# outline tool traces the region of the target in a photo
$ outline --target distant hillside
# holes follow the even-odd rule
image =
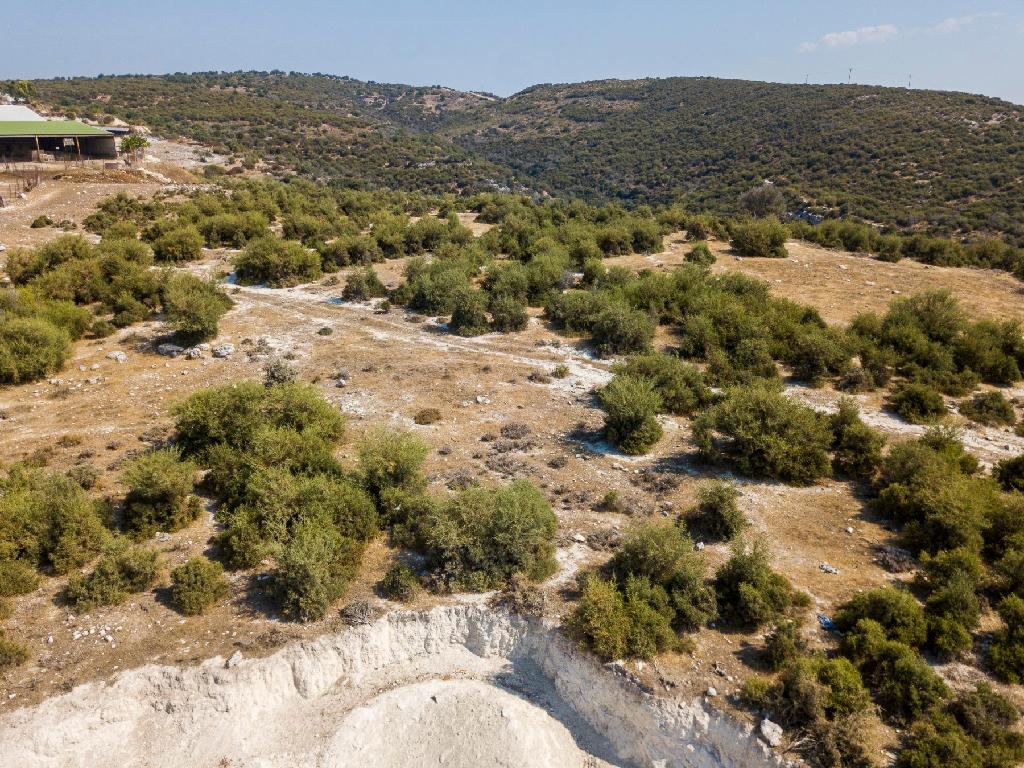
[[[793,209],[805,202],[823,213],[909,228],[920,227],[949,232],[1002,232],[1024,242],[1024,108],[997,99],[954,93],[857,86],[803,86],[701,78],[679,78],[536,86],[506,99],[442,88],[379,84],[329,76],[249,73],[37,81],[38,99],[86,114],[110,113],[239,151],[250,149],[288,169],[349,184],[390,185],[406,189],[480,188],[517,181],[531,188],[592,201],[619,200],[626,204],[667,204],[681,199],[692,207],[734,213],[741,193],[767,179],[786,191]]]
[[[355,187],[385,187],[432,192],[488,190],[511,181],[511,173],[465,150],[445,138],[403,127],[430,120],[433,103],[463,102],[477,98],[445,89],[410,89],[404,86],[380,86],[327,76],[289,76],[283,73],[204,74],[57,79],[33,82],[34,100],[50,107],[97,119],[109,115],[147,126],[163,135],[189,138],[224,152],[256,155],[270,163],[273,172],[295,172],[308,177]],[[420,92],[421,106],[408,106],[401,96],[405,90]]]

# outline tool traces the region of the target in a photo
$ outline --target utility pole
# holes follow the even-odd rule
[[[912,74],[908,74],[908,90],[911,89],[912,78]]]
[[[848,71],[848,84],[852,84],[852,66]]]

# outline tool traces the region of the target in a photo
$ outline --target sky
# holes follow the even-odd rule
[[[357,2],[321,0],[163,0],[105,0],[99,4],[51,0],[44,4],[0,0],[0,79],[82,75],[274,69],[347,75],[362,80],[444,86],[508,95],[533,84],[601,79],[701,75],[782,82],[852,82],[982,93],[1024,105],[1024,0],[977,2],[942,0],[857,0],[840,4],[826,0],[721,0],[705,2],[690,0],[567,0],[491,2],[487,0],[382,0]]]

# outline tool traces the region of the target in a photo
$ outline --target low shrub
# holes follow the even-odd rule
[[[385,574],[377,585],[380,594],[387,599],[402,602],[406,602],[414,598],[419,588],[419,581],[415,573],[409,567],[399,564],[394,564]]]
[[[363,546],[358,542],[341,534],[336,528],[311,519],[297,524],[277,556],[277,564],[272,574],[273,588],[282,612],[285,616],[305,622],[323,618],[332,604],[344,594],[359,565]]]
[[[767,545],[758,539],[751,547],[741,542],[734,545],[732,557],[718,569],[714,581],[719,613],[723,621],[734,626],[756,628],[777,619],[797,603],[802,602],[784,577],[771,568]]]
[[[197,518],[201,508],[200,500],[192,494],[196,465],[189,461],[182,461],[179,451],[173,448],[163,448],[143,455],[131,461],[124,470],[123,479],[129,490],[124,504],[123,519],[125,529],[142,539],[148,537],[159,531],[171,532],[187,526]]]
[[[1008,491],[1013,491],[1024,492],[1024,455],[1020,455],[1009,459],[1004,459],[998,462],[993,469],[993,476],[1001,485],[1004,490]]]
[[[281,240],[274,238],[259,238],[248,245],[242,253],[235,257],[234,265],[238,282],[244,285],[266,284],[271,287],[285,287],[315,280],[321,276],[321,263],[318,254],[309,250],[298,242]]]
[[[724,397],[698,417],[693,424],[693,437],[701,453],[708,458],[726,457],[747,475],[773,477],[792,484],[806,485],[830,473],[831,466],[828,454],[833,438],[827,417],[820,415],[810,408],[787,399],[775,388],[763,384],[735,386],[727,390]]]
[[[923,608],[909,592],[891,587],[885,587],[859,594],[840,607],[833,618],[836,628],[843,632],[853,631],[862,619],[870,619],[885,631],[885,639],[897,641],[914,648],[922,646],[925,642],[927,635],[927,624]]]
[[[593,574],[585,574],[580,580],[581,593],[578,604],[566,621],[566,630],[601,658],[606,660],[633,657],[647,659],[661,652],[678,648],[680,644],[677,634],[672,630],[667,612],[659,612],[658,607],[667,608],[664,600],[655,595],[648,580],[632,576],[627,578],[625,588],[621,590],[612,582],[604,580]]]
[[[428,425],[433,424],[441,420],[442,416],[440,411],[435,408],[425,408],[418,411],[414,417],[414,422],[418,425]]]
[[[524,573],[532,580],[541,580],[555,571],[554,550],[555,516],[543,495],[530,482],[518,480],[508,485],[495,488],[472,487],[434,505],[417,519],[408,521],[413,527],[416,546],[425,556],[430,578],[437,588],[446,591],[482,591],[498,587],[516,573]]]
[[[732,247],[743,256],[753,257],[784,258],[788,255],[785,246],[788,233],[785,227],[776,218],[760,220],[748,220],[734,223],[730,229]]]
[[[697,367],[683,361],[677,357],[663,353],[653,352],[631,357],[627,362],[616,366],[614,371],[630,376],[649,380],[660,398],[663,410],[678,416],[686,416],[711,402],[712,394],[704,379],[703,375]]]
[[[933,422],[947,414],[947,408],[941,393],[933,387],[926,384],[913,382],[906,382],[899,385],[889,397],[888,402],[889,407],[899,415],[912,424],[923,424]]]
[[[764,655],[768,667],[774,671],[781,669],[794,661],[805,653],[807,646],[807,642],[801,632],[799,623],[792,621],[786,621],[778,624],[766,635]]]
[[[399,432],[380,429],[367,434],[358,445],[359,464],[364,486],[379,503],[386,492],[396,490],[412,494],[420,493],[425,485],[420,470],[430,450],[429,446],[417,436],[410,432]]]
[[[85,576],[76,574],[71,576],[63,593],[64,600],[78,612],[85,612],[100,606],[121,604],[133,594],[146,590],[156,581],[160,566],[158,554],[150,548],[120,540],[112,546],[110,551],[98,560],[92,572]]]
[[[171,575],[172,585],[171,596],[174,606],[185,615],[201,615],[225,595],[228,589],[221,565],[202,556],[192,558],[172,570]]]
[[[11,317],[0,313],[0,384],[18,384],[38,380],[54,373],[61,369],[70,354],[71,346],[68,332],[43,319],[24,317]]]
[[[716,258],[705,241],[699,240],[692,243],[692,247],[685,257],[687,262],[696,264],[702,266],[709,267],[715,263]]]
[[[31,568],[48,566],[60,576],[84,565],[106,546],[109,537],[98,504],[89,498],[79,485],[62,476],[41,470],[15,465],[4,476],[0,474],[0,562],[17,561]],[[9,566],[20,570],[20,566]]]
[[[507,333],[523,331],[528,327],[529,317],[525,304],[512,296],[500,295],[490,299],[489,306],[491,317],[491,330]]]
[[[854,400],[845,397],[840,401],[837,413],[831,416],[833,460],[833,468],[838,472],[849,477],[860,479],[870,479],[875,475],[882,460],[882,449],[885,444],[885,438],[879,433],[867,426],[860,418],[858,406]]]
[[[1003,628],[997,631],[992,640],[989,650],[988,664],[993,673],[1000,679],[1013,684],[1020,684],[1024,679],[1024,599],[1017,595],[1011,595],[1004,598],[999,604],[997,610],[1003,622]]]
[[[647,313],[618,304],[613,304],[596,315],[591,330],[593,341],[599,354],[603,357],[641,352],[648,349],[655,333],[655,324]]]
[[[452,313],[448,325],[449,331],[458,335],[467,337],[480,335],[486,333],[491,329],[486,310],[486,300],[484,292],[475,289],[467,288],[458,292],[453,299]]]
[[[342,296],[345,301],[362,301],[387,296],[387,288],[381,281],[376,272],[370,265],[362,269],[355,270],[348,275]]]
[[[26,662],[29,656],[29,651],[27,645],[7,638],[4,632],[0,629],[0,672],[4,672]]]
[[[197,260],[202,257],[204,241],[203,237],[195,227],[185,226],[167,232],[159,236],[152,244],[154,256],[157,262],[177,264]]]
[[[604,436],[613,444],[627,454],[639,455],[647,452],[661,437],[662,429],[655,416],[662,409],[662,400],[649,380],[628,375],[618,374],[607,385],[598,392],[598,400],[605,413]]]
[[[988,426],[1013,426],[1016,421],[1015,413],[1012,405],[1001,392],[995,391],[978,393],[972,398],[961,402],[959,406],[960,413],[972,421]]]
[[[687,526],[704,540],[713,541],[727,541],[736,538],[748,524],[737,504],[740,493],[734,485],[726,481],[718,480],[711,480],[700,485],[697,491],[697,504],[686,516]]]
[[[210,340],[216,337],[220,318],[233,306],[233,302],[216,283],[202,280],[192,275],[184,273],[177,273],[168,277],[162,289],[161,300],[167,320],[188,343],[193,343]]]

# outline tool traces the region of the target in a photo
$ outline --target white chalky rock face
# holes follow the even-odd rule
[[[411,765],[478,766],[604,766],[686,768],[776,766],[781,764],[751,725],[739,723],[712,708],[699,696],[689,699],[656,697],[643,693],[623,676],[614,674],[552,629],[474,604],[458,604],[417,613],[392,612],[370,624],[287,647],[264,659],[239,659],[229,669],[222,657],[193,668],[147,666],[120,674],[112,683],[96,682],[83,685],[69,693],[0,717],[0,740],[3,768],[172,768],[225,764],[237,768],[291,768],[299,765],[320,768],[388,768]]]

